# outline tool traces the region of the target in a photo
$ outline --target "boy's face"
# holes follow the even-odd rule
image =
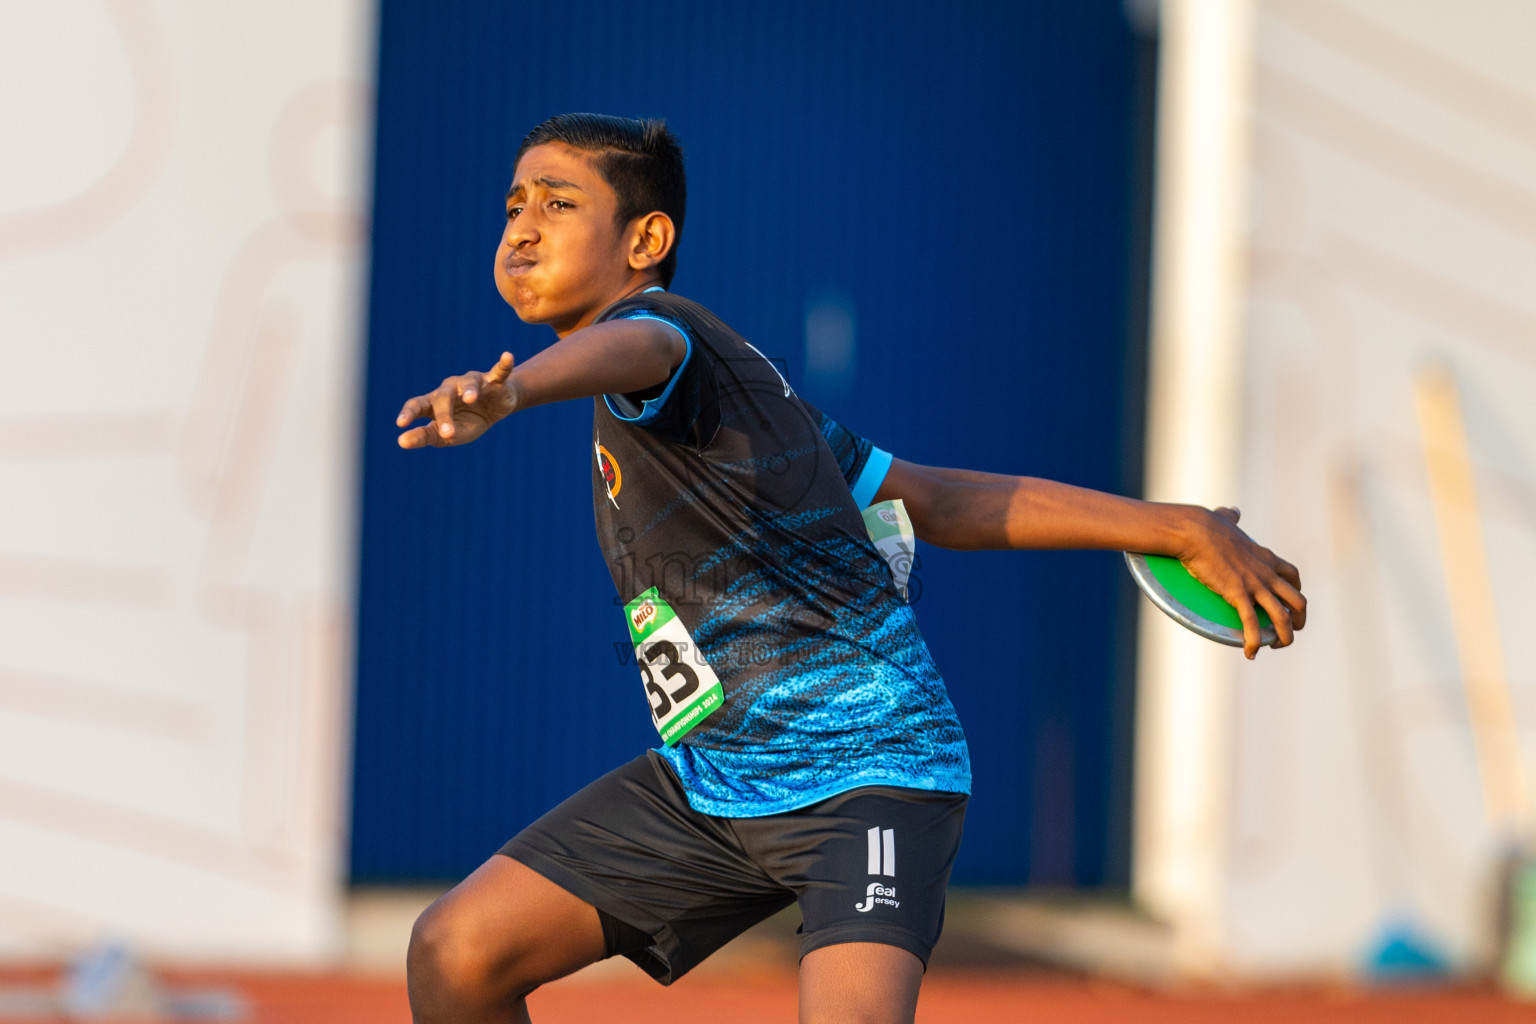
[[[621,296],[634,279],[623,232],[616,223],[618,197],[592,164],[590,154],[557,141],[529,148],[518,163],[506,201],[507,221],[496,253],[494,273],[498,291],[524,322],[550,324],[560,336],[587,325],[593,316]]]

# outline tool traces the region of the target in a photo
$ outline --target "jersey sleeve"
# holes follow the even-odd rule
[[[805,403],[813,421],[817,423],[833,454],[859,508],[863,509],[871,504],[892,463],[893,456],[809,404]]]
[[[684,358],[664,383],[646,391],[634,394],[608,394],[603,396],[608,409],[617,418],[649,429],[662,436],[677,440],[686,438],[699,415],[700,403],[700,368],[703,360],[695,356],[696,344],[691,331],[682,322],[652,310],[641,308],[620,313],[613,319],[645,319],[657,321],[676,331],[684,340],[686,347]]]

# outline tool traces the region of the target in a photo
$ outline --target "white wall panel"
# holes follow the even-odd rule
[[[0,956],[48,957],[109,934],[129,938],[150,954],[221,960],[316,960],[336,951],[342,869],[356,450],[372,48],[371,6],[359,0],[225,4],[140,0],[14,0],[0,13],[0,309],[0,378],[8,395],[0,416]]]

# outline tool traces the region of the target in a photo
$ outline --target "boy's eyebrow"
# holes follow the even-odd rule
[[[586,191],[574,182],[542,176],[534,179],[533,183],[549,189],[562,190],[573,190],[579,192]],[[509,200],[515,195],[523,191],[525,186],[521,183],[516,183],[508,191],[505,198]]]

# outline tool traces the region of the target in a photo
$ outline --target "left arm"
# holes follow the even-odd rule
[[[876,494],[875,501],[902,498],[918,537],[937,546],[959,549],[1110,549],[1177,557],[1192,573],[1236,608],[1244,624],[1245,655],[1251,659],[1258,650],[1259,626],[1255,607],[1262,607],[1275,625],[1278,646],[1287,646],[1305,622],[1306,604],[1296,567],[1255,543],[1237,527],[1237,510],[1141,501],[1048,480],[919,465],[895,459]]]

